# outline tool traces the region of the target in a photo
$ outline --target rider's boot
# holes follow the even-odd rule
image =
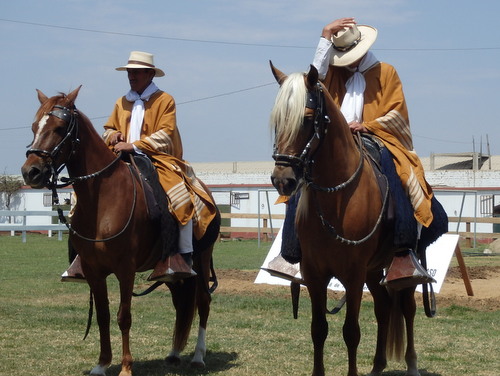
[[[420,263],[415,254],[411,249],[405,249],[396,252],[389,268],[385,276],[380,283],[381,285],[385,285],[395,290],[400,290],[406,288],[428,283],[434,283],[437,281],[430,276]]]
[[[72,262],[69,267],[61,276],[61,282],[81,282],[85,283],[86,279],[82,269],[80,256],[78,255],[77,255]]]
[[[169,257],[165,260],[160,260],[156,265],[152,273],[148,278],[149,281],[174,282],[178,280],[196,276],[196,272],[192,268],[193,262],[192,258],[193,252],[192,238],[193,234],[192,226],[193,226],[191,219],[186,225],[179,224],[179,253]]]

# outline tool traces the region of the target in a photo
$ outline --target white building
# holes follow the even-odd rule
[[[435,194],[445,209],[449,217],[492,217],[494,207],[500,203],[500,156],[482,157],[476,153],[470,154],[437,155],[422,159],[428,182],[433,186]],[[209,186],[217,203],[223,212],[250,214],[285,214],[285,204],[274,205],[278,195],[271,183],[270,178],[275,163],[271,160],[260,162],[192,163],[197,176]],[[52,199],[50,190],[35,190],[24,187],[11,204],[11,210],[52,210]],[[233,218],[230,225],[234,227],[258,227],[257,219],[237,219]],[[50,223],[51,217],[30,217],[28,224],[43,224]],[[61,203],[70,198],[71,188],[59,189],[59,198]],[[495,232],[492,224],[477,224],[476,232]],[[276,229],[281,228],[282,220],[274,220],[269,225]],[[457,231],[457,224],[451,222],[449,231]],[[461,224],[458,229],[465,232],[465,224]],[[6,217],[0,217],[0,224],[6,221]],[[0,201],[0,209],[4,209],[3,202]]]

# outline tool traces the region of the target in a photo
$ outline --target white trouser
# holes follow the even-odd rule
[[[193,252],[192,238],[193,236],[193,221],[191,220],[185,225],[183,225],[179,223],[179,253],[184,254]]]

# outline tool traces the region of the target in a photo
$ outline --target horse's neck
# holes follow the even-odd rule
[[[70,177],[78,177],[90,175],[100,171],[110,164],[116,157],[108,148],[90,122],[90,120],[81,119],[79,126],[79,133],[78,137],[80,141],[76,148],[74,155],[70,159],[67,164],[67,167]],[[82,190],[86,190],[85,186]]]
[[[330,172],[332,173],[322,174],[321,179],[330,180],[330,184],[338,184],[347,180],[356,170],[359,164],[360,153],[351,131],[338,107],[331,101],[327,101],[327,108],[330,121],[327,132],[316,162],[318,169],[324,172]]]

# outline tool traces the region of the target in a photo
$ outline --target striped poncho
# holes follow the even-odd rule
[[[400,79],[396,71],[391,65],[384,63],[379,63],[364,73],[366,88],[364,93],[363,124],[368,130],[379,138],[394,156],[396,170],[409,197],[415,212],[415,218],[423,225],[428,227],[433,219],[431,209],[432,189],[425,179],[423,166],[413,147],[407,108]],[[324,84],[332,96],[336,104],[340,107],[346,91],[345,83],[353,73],[347,69],[330,66]]]
[[[197,179],[191,167],[183,158],[183,151],[181,138],[176,123],[176,110],[174,98],[164,91],[156,91],[144,105],[145,110],[140,139],[132,143],[140,150],[151,158],[157,170],[160,182],[169,199],[170,210],[181,224],[185,225],[189,220],[193,220],[194,235],[199,240],[214,217],[216,211],[214,202]],[[103,139],[107,142],[110,135],[116,132],[120,132],[126,137],[128,136],[133,102],[126,101],[125,96],[118,99],[111,115],[104,127]]]

